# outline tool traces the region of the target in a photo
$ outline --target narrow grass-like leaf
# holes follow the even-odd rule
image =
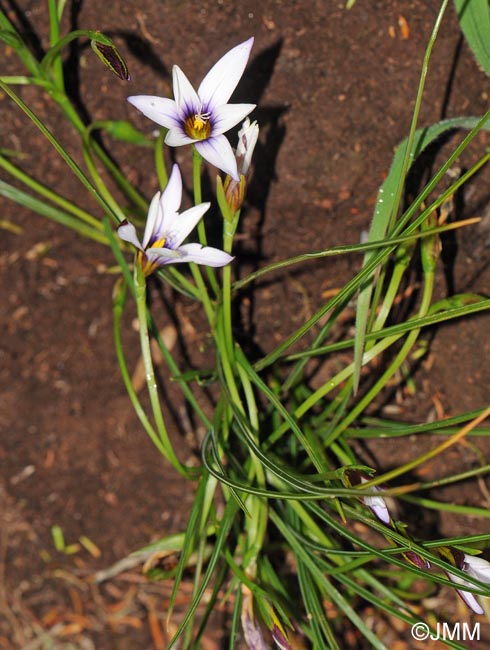
[[[115,218],[109,206],[87,177],[79,166],[45,125],[30,109],[16,93],[4,83],[0,81],[0,88],[8,95],[36,126],[60,155],[83,185],[102,207],[109,214]]]
[[[97,230],[102,230],[103,228],[99,220],[75,204],[58,194],[50,188],[36,180],[14,164],[6,157],[9,153],[4,151],[5,155],[0,154],[0,167],[6,171],[12,176],[23,183],[27,187],[56,205],[68,212],[81,221],[86,223],[90,226]]]
[[[36,78],[39,74],[40,67],[38,62],[33,55],[14,26],[8,18],[5,12],[0,9],[0,29],[8,33],[7,39],[8,37],[11,41],[11,46],[15,48],[16,53],[23,64],[32,76]],[[14,43],[13,38],[15,38],[15,45]],[[14,33],[14,37],[10,35]]]
[[[363,253],[371,251],[376,251],[385,247],[392,247],[393,245],[406,243],[451,230],[458,229],[464,226],[480,222],[481,218],[472,218],[466,220],[446,224],[425,230],[424,232],[414,232],[408,235],[377,240],[351,245],[343,245],[326,249],[319,251],[310,253],[306,253],[273,263],[248,275],[242,279],[233,283],[233,292],[241,289],[248,284],[269,273],[297,264],[302,263],[307,261],[353,253]]]
[[[346,435],[350,438],[368,439],[371,438],[388,438],[418,435],[428,432],[441,435],[450,435],[456,432],[455,427],[463,423],[472,420],[482,414],[485,409],[478,409],[466,413],[433,422],[428,422],[420,424],[409,424],[399,423],[389,420],[383,420],[375,418],[365,418],[366,429],[350,429],[346,430]],[[468,436],[483,436],[490,435],[490,428],[480,427],[469,432]]]
[[[104,244],[108,244],[107,237],[98,228],[87,224],[79,219],[23,191],[4,181],[0,180],[0,195],[19,204],[40,215],[48,218],[74,230],[83,236]]]
[[[478,63],[484,71],[488,74],[490,73],[490,9],[488,0],[454,0],[455,7],[457,12],[461,28],[468,43]]]
[[[349,602],[334,586],[327,578],[318,565],[314,554],[311,554],[298,542],[286,523],[275,512],[271,511],[271,518],[273,522],[287,541],[289,546],[296,556],[298,561],[301,560],[306,566],[315,582],[322,590],[325,594],[359,630],[371,644],[374,649],[381,650],[388,650],[382,642],[371,630],[357,613]]]
[[[174,648],[177,641],[186,628],[201,600],[205,591],[208,587],[218,563],[223,553],[224,546],[228,537],[238,509],[236,502],[232,500],[227,503],[220,523],[211,556],[201,583],[188,609],[184,618],[172,639],[167,650]],[[176,594],[175,587],[172,596],[172,603],[175,603]]]
[[[396,189],[407,153],[408,139],[400,144],[395,155],[387,177],[379,190],[368,237],[368,241],[379,241],[385,238],[391,215],[395,207]],[[458,129],[475,129],[481,121],[481,118],[473,117],[464,117],[445,120],[426,128],[421,128],[415,132],[409,156],[410,165],[418,157],[423,150],[443,134]],[[372,285],[369,281],[362,289],[359,294],[356,313],[356,326],[355,377],[359,378],[360,368],[360,361],[364,347],[372,290]],[[489,130],[489,123],[480,125],[482,129]],[[366,255],[365,264],[372,256]]]

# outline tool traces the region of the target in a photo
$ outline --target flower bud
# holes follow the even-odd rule
[[[122,80],[130,81],[130,76],[128,68],[124,60],[117,49],[112,40],[99,32],[91,32],[91,46],[93,51],[104,64],[115,74]]]
[[[359,497],[359,500],[372,511],[375,516],[383,523],[390,526],[391,520],[391,516],[385,501],[381,496],[374,495],[372,496],[367,496]],[[353,487],[367,483],[370,479],[368,475],[358,469],[348,468],[344,473],[342,480],[347,487]],[[376,486],[369,488],[372,492],[382,492],[382,490]]]
[[[224,182],[225,197],[233,213],[240,209],[245,199],[251,161],[253,153],[259,134],[259,127],[256,121],[251,124],[248,117],[243,123],[238,135],[238,143],[235,156],[236,157],[238,173],[240,177],[239,181],[234,180],[228,174]]]
[[[440,556],[449,563],[467,574],[471,577],[487,584],[490,584],[490,563],[485,559],[467,554],[458,549],[447,547],[440,547],[437,549]],[[484,614],[484,610],[477,598],[473,593],[461,588],[456,589],[462,599],[473,612],[480,615]],[[473,584],[447,571],[447,575],[450,580],[460,586],[473,586]]]

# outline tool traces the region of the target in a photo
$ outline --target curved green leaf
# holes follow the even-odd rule
[[[368,237],[368,242],[384,239],[388,228],[395,204],[400,175],[402,171],[407,151],[408,138],[401,143],[396,152],[387,177],[379,189],[373,217]],[[489,121],[478,117],[460,117],[441,121],[429,127],[421,128],[415,132],[409,154],[409,168],[414,160],[434,141],[443,134],[455,129],[471,129],[475,134],[481,129],[490,130]],[[354,376],[359,377],[367,327],[373,284],[372,275],[359,293],[356,317],[356,338],[355,367]],[[366,255],[364,265],[373,257],[374,252]],[[454,154],[448,159],[453,160]],[[488,114],[484,117],[488,118]]]
[[[463,33],[478,63],[487,74],[490,73],[490,8],[488,0],[454,0],[456,10]]]

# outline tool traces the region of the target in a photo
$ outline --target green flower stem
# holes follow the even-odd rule
[[[51,50],[55,49],[60,40],[60,28],[58,12],[58,8],[55,0],[48,0],[48,6],[50,26],[50,40]],[[58,89],[64,92],[65,88],[64,82],[63,65],[62,60],[60,56],[57,56],[53,61],[53,79],[55,84]]]
[[[246,519],[245,528],[247,532],[248,548],[244,557],[243,568],[249,567],[254,571],[256,567],[256,562],[265,540],[268,518],[268,505],[266,499],[251,494],[246,503],[250,516]],[[248,376],[242,368],[238,365],[238,371],[245,396],[250,426],[253,431],[259,431],[259,420],[257,406],[252,385]],[[259,487],[265,488],[265,473],[263,465],[255,455],[251,452],[248,479],[251,483],[255,479]],[[258,437],[254,440],[258,444]]]
[[[126,283],[122,284],[119,280],[114,290],[113,312],[114,324],[114,339],[117,359],[120,367],[121,375],[129,397],[137,416],[148,435],[161,454],[166,457],[166,450],[164,445],[155,431],[147,417],[144,409],[140,402],[132,384],[130,374],[127,367],[122,345],[121,332],[121,321],[124,308],[126,301],[127,287]]]
[[[139,325],[140,343],[143,362],[145,370],[146,381],[152,409],[157,431],[162,445],[162,453],[165,457],[179,473],[186,478],[190,477],[189,469],[182,465],[176,456],[169,438],[166,428],[160,404],[156,380],[152,361],[147,319],[146,290],[146,281],[140,263],[135,264],[134,278],[136,293],[136,300]]]
[[[202,203],[202,192],[201,175],[202,157],[195,147],[192,147],[193,178],[194,204],[197,205]],[[204,220],[200,220],[198,228],[199,241],[203,247],[207,245],[207,238],[204,224]]]
[[[80,37],[84,37],[91,38],[92,31],[88,30],[84,30],[80,29],[69,32],[67,35],[60,39],[59,36],[59,23],[56,27],[57,18],[55,19],[52,14],[51,5],[55,5],[55,0],[48,0],[50,7],[51,39],[51,47],[42,59],[40,66],[43,75],[46,75],[49,68],[52,64],[56,68],[61,61],[59,55],[62,49],[71,42]],[[59,80],[57,78],[55,69],[55,79],[56,85],[59,90],[63,90],[63,86],[58,84]],[[57,14],[56,7],[53,11]]]
[[[192,151],[193,173],[194,205],[202,204],[202,190],[201,177],[202,157],[195,147],[193,146]],[[210,285],[216,297],[220,296],[220,292],[214,269],[210,267],[206,267],[206,272]],[[207,246],[207,237],[205,227],[204,219],[201,219],[198,224],[197,229],[200,244],[203,246]]]
[[[234,351],[231,308],[231,295],[232,291],[231,276],[231,264],[227,264],[223,269],[222,284],[222,307],[223,329],[225,343],[228,355],[230,359],[234,359]],[[233,217],[233,223],[225,219],[224,220],[223,250],[228,253],[232,252],[233,240],[239,218],[239,210]]]
[[[168,174],[165,166],[164,151],[164,139],[168,130],[162,127],[157,138],[155,143],[154,154],[155,166],[160,190],[162,190],[166,187],[168,180]]]
[[[230,343],[226,338],[222,314],[222,308],[217,323],[215,340],[217,345],[219,361],[228,393],[230,398],[242,414],[246,412],[243,405],[236,382],[234,369],[235,367],[235,359],[234,355],[230,357],[228,354],[228,350]]]
[[[78,126],[74,125],[85,140],[86,137],[86,143],[95,153],[98,158],[114,180],[117,185],[125,195],[144,216],[148,207],[148,203],[146,198],[140,194],[138,190],[129,183],[124,175],[117,166],[93,138],[91,133],[92,125],[87,128],[80,120]],[[72,108],[68,100],[63,99],[64,106],[60,105],[63,110],[68,110],[73,115]]]
[[[148,316],[149,329],[159,346],[159,348],[165,361],[169,368],[171,375],[175,378],[175,382],[178,383],[185,397],[189,403],[193,411],[199,418],[205,427],[209,429],[212,425],[211,421],[208,418],[197,401],[187,382],[181,377],[182,374],[161,337],[149,314]]]
[[[46,65],[46,59],[55,48],[52,48],[46,55],[41,66],[29,53],[29,57],[23,57],[18,49],[18,55],[34,77],[30,79],[22,76],[10,77],[0,77],[0,82],[6,93],[7,83],[25,84],[32,83],[43,87],[57,103],[79,134],[84,138],[86,137],[86,127],[63,90],[53,80],[46,76],[42,65]],[[114,179],[118,186],[131,201],[141,210],[145,210],[147,206],[146,201],[129,182],[97,142],[91,140],[91,146],[98,157]],[[68,42],[81,35],[94,36],[89,30],[76,30],[61,40]],[[13,27],[6,27],[11,24],[0,10],[0,26],[13,31]],[[8,93],[19,106],[19,102],[15,100],[13,93]],[[39,129],[39,120],[33,120]],[[25,111],[28,115],[32,119],[30,114]],[[59,40],[57,46],[61,44]]]

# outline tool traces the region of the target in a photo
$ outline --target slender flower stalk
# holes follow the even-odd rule
[[[165,139],[165,144],[175,147],[193,143],[204,159],[231,176],[234,180],[239,181],[239,176],[236,161],[231,145],[223,134],[241,121],[255,108],[255,104],[229,104],[228,101],[242,76],[250,54],[254,39],[250,38],[227,52],[211,69],[204,78],[196,92],[182,70],[177,66],[173,66],[173,87],[174,99],[143,95],[129,97],[128,101],[150,119],[169,129]]]
[[[125,219],[118,228],[118,234],[120,238],[134,245],[138,250],[138,260],[143,269],[145,276],[150,275],[159,267],[167,264],[189,262],[215,267],[221,267],[232,261],[233,257],[221,250],[196,243],[182,243],[210,207],[210,203],[202,203],[191,208],[182,213],[178,213],[182,197],[182,179],[178,166],[174,165],[167,185],[164,191],[156,193],[150,205],[143,239],[140,244],[135,227]]]

